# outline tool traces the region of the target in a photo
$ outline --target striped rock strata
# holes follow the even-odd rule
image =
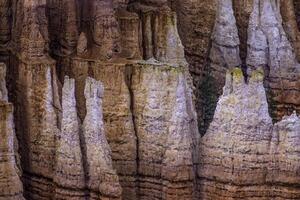
[[[231,199],[235,198],[244,199],[298,199],[300,196],[299,183],[299,157],[299,132],[300,119],[294,114],[273,125],[268,112],[268,106],[265,91],[263,85],[263,75],[262,71],[253,71],[250,79],[246,84],[241,69],[234,69],[227,77],[226,83],[223,94],[218,103],[214,118],[210,126],[206,135],[201,139],[200,146],[200,164],[198,168],[200,199]]]
[[[12,104],[8,102],[5,78],[6,72],[6,67],[2,62],[0,65],[0,139],[0,200],[23,200],[23,186],[21,180],[21,172],[19,167],[18,145],[16,137],[14,128],[13,113],[13,108]]]

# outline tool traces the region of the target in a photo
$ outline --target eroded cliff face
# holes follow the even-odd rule
[[[16,137],[14,128],[13,113],[13,108],[12,104],[8,102],[8,98],[7,93],[5,77],[6,77],[6,68],[5,64],[1,63],[0,66],[0,112],[0,133],[1,137],[0,146],[1,151],[0,158],[0,199],[6,200],[4,199],[13,200],[18,199],[23,200],[23,186],[21,180],[21,171],[19,167],[18,143]]]
[[[277,1],[273,0],[185,0],[181,1],[163,0],[38,0],[14,0],[0,2],[0,61],[6,63],[7,69],[0,64],[0,81],[1,133],[4,139],[0,151],[0,178],[5,184],[0,184],[0,199],[113,199],[138,200],[247,199],[300,199],[299,170],[300,120],[298,116],[300,103],[298,25],[299,2],[290,0]]]
[[[268,112],[268,106],[264,87],[263,86],[263,71],[253,71],[252,76],[246,84],[241,69],[235,69],[228,74],[225,87],[217,106],[214,118],[205,136],[201,139],[200,146],[200,159],[198,173],[200,180],[200,199],[225,199],[229,198],[250,199],[299,199],[299,157],[298,153],[299,133],[299,128],[300,120],[295,113],[279,122],[273,125],[272,120]]]

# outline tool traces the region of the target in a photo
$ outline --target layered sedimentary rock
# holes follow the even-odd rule
[[[83,97],[86,77],[90,76],[104,83],[104,94],[103,101],[104,123],[109,144],[112,150],[113,165],[117,170],[123,190],[123,199],[190,199],[194,196],[195,188],[194,182],[196,181],[194,169],[194,165],[197,159],[196,152],[197,141],[199,136],[197,132],[197,124],[194,107],[192,101],[191,80],[186,69],[186,64],[182,44],[178,35],[175,12],[171,11],[165,4],[163,8],[157,8],[153,2],[131,2],[130,7],[131,12],[125,10],[121,7],[116,13],[120,31],[120,53],[111,59],[107,57],[105,62],[101,56],[96,57],[90,53],[96,44],[89,44],[89,36],[85,34],[80,35],[77,48],[77,56],[70,59],[70,64],[64,69],[66,74],[74,78],[76,82],[76,100],[79,114],[82,119],[89,111],[84,107],[88,104]],[[149,61],[136,61],[141,58],[150,59]],[[108,37],[114,32],[107,31]],[[162,86],[160,90],[155,90],[157,86]],[[100,25],[93,28],[101,30]],[[143,107],[148,107],[147,111],[143,111]],[[162,139],[159,141],[155,135]],[[102,39],[98,34],[99,40]]]
[[[9,0],[5,0],[0,2],[0,17],[1,15],[0,22],[0,50],[1,56],[0,54],[0,59],[2,62],[7,61],[9,53],[8,48],[9,42],[11,38],[11,22],[10,24],[11,13],[10,11],[11,3]]]
[[[13,38],[12,49],[13,53],[10,59],[11,70],[9,75],[15,77],[15,90],[14,92],[16,108],[16,125],[17,135],[20,141],[21,162],[23,171],[23,176],[25,191],[25,197],[31,199],[46,199],[51,197],[54,189],[52,179],[54,174],[55,156],[56,146],[55,139],[59,131],[59,113],[60,107],[55,69],[55,62],[49,57],[45,51],[47,48],[47,25],[45,20],[45,1],[19,1],[14,4],[15,13],[13,32]]]
[[[240,43],[239,38],[238,31],[234,14],[233,9],[232,0],[220,0],[218,2],[218,6],[215,23],[212,34],[211,39],[211,46],[209,54],[209,64],[206,70],[206,79],[203,83],[202,90],[205,94],[203,98],[203,112],[202,118],[204,122],[204,126],[208,126],[209,123],[212,119],[215,108],[218,98],[222,94],[222,89],[225,83],[225,78],[226,70],[231,69],[234,67],[241,66],[241,62],[239,48]]]
[[[234,69],[227,77],[226,83],[223,94],[218,103],[214,118],[205,136],[201,139],[200,146],[200,164],[198,168],[200,199],[227,199],[231,198],[248,199],[295,199],[299,198],[299,169],[299,155],[297,144],[299,141],[299,124],[300,120],[295,114],[274,125],[268,111],[268,106],[265,91],[263,85],[263,71],[253,71],[250,79],[246,85],[241,69]]]
[[[299,44],[300,36],[299,28],[298,28],[296,16],[294,2],[293,0],[289,0],[285,1],[281,0],[283,1],[280,1],[280,12],[282,16],[283,21],[283,25],[286,32],[292,44],[296,54],[298,61],[300,60],[300,42]]]
[[[1,138],[0,143],[0,200],[23,200],[23,187],[20,176],[21,175],[18,163],[19,156],[18,155],[18,147],[14,128],[13,113],[13,108],[12,104],[8,102],[5,78],[6,72],[6,66],[2,63],[0,63],[0,134]]]
[[[102,111],[102,104],[103,88],[101,83],[91,78],[87,78],[85,85],[84,93],[86,100],[86,107],[87,109],[86,116],[83,122],[82,128],[83,134],[83,138],[85,145],[84,150],[86,154],[84,161],[86,165],[87,175],[87,184],[88,188],[91,192],[90,196],[93,199],[120,199],[121,193],[121,188],[119,184],[118,177],[115,172],[112,168],[111,153],[109,145],[108,145],[104,131]]]
[[[62,91],[62,113],[61,130],[58,136],[56,144],[56,151],[55,170],[54,181],[56,185],[56,188],[54,192],[55,199],[64,199],[71,198],[84,199],[86,194],[87,194],[85,190],[86,184],[83,155],[81,146],[83,146],[80,141],[80,122],[77,113],[75,94],[75,80],[66,77],[64,81],[64,85]]]
[[[187,82],[188,78],[183,68],[175,69],[165,66],[146,65],[142,66],[134,66],[133,71],[131,85],[134,102],[133,107],[134,119],[138,141],[138,153],[139,195],[139,199],[192,199],[194,194],[194,187],[195,175],[193,165],[196,161],[196,150],[198,134],[195,113],[192,103],[190,84]]]
[[[98,118],[88,120],[84,126],[89,126],[92,120],[99,120],[98,125],[101,130],[93,130],[91,136],[83,139],[80,135],[81,127],[77,118],[77,111],[75,97],[74,81],[66,80],[66,85],[62,92],[62,99],[60,95],[60,85],[57,79],[55,61],[48,56],[47,48],[48,40],[47,22],[45,12],[46,2],[40,1],[20,1],[15,4],[15,25],[13,29],[14,40],[12,44],[12,54],[10,60],[11,69],[10,76],[15,77],[15,84],[14,99],[17,106],[16,115],[18,137],[21,144],[21,160],[25,190],[25,197],[29,199],[66,199],[70,198],[83,199],[88,197],[97,198],[101,194],[101,198],[118,199],[122,193],[116,175],[111,166],[97,158],[100,154],[111,160],[107,144],[105,147],[105,139],[103,131],[101,105],[96,109]],[[75,21],[74,16],[67,15],[71,18],[67,23],[71,28],[66,30],[67,35],[60,35],[59,40],[62,46],[58,51],[65,55],[72,54],[72,48],[76,35],[68,35]],[[101,135],[103,141],[96,144],[101,148],[105,148],[105,153],[98,149],[90,149],[92,141],[97,139]],[[101,171],[100,175],[92,174],[88,168]],[[90,173],[93,178],[93,188],[88,182]],[[97,160],[99,164],[87,163],[92,159]],[[71,1],[65,6],[71,8],[75,5]],[[64,107],[61,108],[60,98]],[[92,152],[89,156],[86,152]]]
[[[268,100],[270,105],[272,117],[278,120],[285,114],[291,114],[295,108],[295,110],[299,111],[300,94],[299,85],[300,67],[295,55],[294,50],[282,26],[282,21],[279,7],[275,1],[261,1],[257,0],[252,3],[254,3],[253,10],[250,18],[248,34],[248,54],[247,58],[248,70],[248,75],[251,76],[251,70],[258,68],[264,69],[266,73],[266,87],[268,91]]]
[[[46,5],[46,9],[48,18],[49,28],[50,49],[50,53],[55,56],[59,56],[63,57],[71,55],[76,53],[77,40],[79,36],[80,18],[79,6],[77,0],[58,1],[60,0],[49,0]]]
[[[299,75],[297,58],[299,31],[296,22],[298,15],[298,1],[248,0],[192,0],[91,0],[87,1],[69,0],[18,0],[4,1],[0,4],[0,59],[8,63],[8,93],[4,81],[0,78],[0,98],[14,102],[16,131],[20,145],[21,165],[23,171],[24,195],[27,199],[125,199],[131,200],[144,199],[254,199],[299,199],[299,119],[295,113],[274,125],[268,113],[268,105],[274,119],[279,120],[283,115],[299,109]],[[16,149],[9,147],[11,162],[2,162],[13,172],[4,177],[9,181],[10,193],[21,197],[22,189],[18,177]],[[14,140],[12,129],[12,111],[8,105],[3,125],[9,124],[9,141]],[[227,75],[227,84],[219,102],[213,120],[213,113],[226,78],[226,71],[238,66],[244,70],[232,70],[233,76]],[[199,144],[196,110],[202,136],[211,121],[210,128]],[[194,110],[192,88],[195,94],[197,106]],[[265,79],[262,72],[256,69],[265,71]],[[264,92],[267,88],[267,100]]]
[[[62,95],[62,128],[57,140],[56,155],[56,160],[54,180],[56,185],[55,196],[56,199],[84,199],[88,198],[95,199],[120,199],[122,190],[119,183],[118,177],[112,166],[110,147],[108,145],[104,131],[102,115],[102,101],[103,89],[101,83],[91,78],[87,78],[85,86],[85,97],[87,112],[82,125],[77,114],[75,91],[75,80],[65,77]]]
[[[103,99],[104,119],[107,138],[112,150],[113,164],[118,172],[123,190],[123,199],[191,199],[194,193],[195,181],[194,165],[197,161],[196,150],[198,137],[196,116],[192,101],[192,92],[188,76],[185,67],[174,67],[161,64],[156,64],[144,62],[138,64],[106,63],[77,59],[73,61],[72,73],[77,83],[77,102],[82,102],[82,96],[85,78],[89,74],[104,83],[105,94]],[[158,85],[162,86],[160,90],[156,89]]]
[[[118,12],[117,13],[117,19],[119,24],[121,40],[120,38],[120,44],[121,48],[120,53],[120,57],[126,58],[129,59],[141,59],[142,55],[141,47],[139,39],[140,29],[140,22],[139,17],[136,13],[130,12],[127,11],[126,8],[119,8]]]
[[[119,37],[118,24],[114,13],[113,6],[113,2],[109,0],[92,0],[94,1],[84,2],[84,8],[83,13],[85,13],[84,17],[88,20],[87,24],[88,30],[87,28],[86,32],[88,36],[88,46],[89,44],[88,56],[93,58],[105,60],[110,59],[117,53],[119,52]]]
[[[167,5],[167,1],[138,1],[130,3],[130,9],[140,14],[141,20],[141,29],[142,33],[141,37],[143,54],[143,58],[146,60],[153,58],[161,62],[177,64],[184,65],[185,63],[184,50],[177,29],[177,20],[176,13],[171,10]]]

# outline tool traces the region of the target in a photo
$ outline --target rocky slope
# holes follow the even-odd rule
[[[299,170],[300,120],[298,116],[300,109],[299,27],[299,0],[212,0],[90,0],[86,1],[74,0],[1,0],[0,5],[0,62],[6,63],[0,65],[0,124],[2,139],[0,144],[0,199],[106,199],[142,200],[243,199],[300,199]]]

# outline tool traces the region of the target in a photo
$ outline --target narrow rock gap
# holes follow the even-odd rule
[[[136,180],[136,195],[139,199],[140,197],[140,183],[139,179],[140,163],[140,154],[139,150],[140,144],[139,138],[137,132],[137,128],[135,116],[134,111],[134,95],[132,87],[132,86],[133,66],[129,65],[126,65],[125,74],[125,81],[129,91],[130,99],[130,110],[132,115],[132,119],[134,132],[136,139]]]

